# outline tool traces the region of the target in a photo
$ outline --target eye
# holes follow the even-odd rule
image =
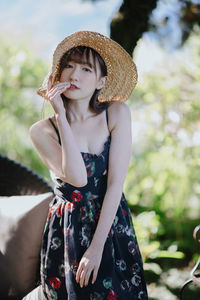
[[[84,67],[83,70],[87,72],[92,72],[91,69],[90,69],[86,67]]]
[[[65,67],[66,68],[72,68],[74,66],[72,64],[68,63],[67,63]]]

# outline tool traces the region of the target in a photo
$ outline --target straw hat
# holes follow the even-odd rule
[[[104,61],[106,65],[107,69],[107,78],[105,86],[102,89],[98,97],[99,102],[114,101],[118,101],[122,102],[127,100],[130,96],[137,82],[137,70],[136,66],[131,57],[120,45],[111,39],[101,34],[96,32],[86,31],[79,31],[67,37],[61,42],[59,43],[54,52],[53,57],[53,62],[51,70],[46,77],[42,85],[38,89],[37,93],[44,98],[47,90],[47,85],[49,77],[52,73],[52,82],[53,86],[57,83],[57,79],[59,72],[59,67],[60,61],[63,55],[69,50],[74,47],[79,46],[87,46],[92,48],[100,54]]]

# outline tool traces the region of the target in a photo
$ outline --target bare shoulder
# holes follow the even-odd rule
[[[40,135],[45,133],[46,134],[52,135],[50,134],[52,134],[52,130],[48,119],[44,119],[40,120],[31,125],[29,129],[30,136],[34,138],[35,137],[40,136]]]
[[[127,120],[131,120],[131,111],[129,107],[126,103],[122,102],[112,102],[108,108],[108,113],[110,126],[112,129],[118,124],[123,122]]]

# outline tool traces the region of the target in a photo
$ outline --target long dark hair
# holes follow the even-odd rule
[[[101,76],[106,76],[107,74],[107,68],[105,63],[101,56],[93,49],[89,47],[83,46],[78,46],[73,48],[72,48],[67,52],[63,55],[60,61],[59,68],[58,76],[57,80],[59,80],[62,72],[68,62],[73,60],[74,62],[79,63],[85,63],[85,62],[89,64],[91,63],[90,58],[92,54],[92,58],[95,63],[97,58],[97,60],[100,66],[101,74]],[[98,100],[98,96],[101,90],[96,89],[93,94],[90,100],[89,104],[92,109],[97,113],[101,113],[104,110],[109,106],[109,102],[99,102]],[[69,101],[69,99],[63,94],[61,94],[63,101]],[[96,64],[94,63],[95,72],[96,70]]]

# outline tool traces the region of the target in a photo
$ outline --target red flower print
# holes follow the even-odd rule
[[[49,220],[51,218],[53,210],[53,207],[50,207],[48,213],[47,219]]]
[[[87,208],[83,207],[81,209],[82,214],[85,213],[86,209]]]
[[[82,198],[82,196],[80,192],[81,191],[76,190],[72,192],[74,193],[71,194],[71,199],[74,201],[72,202],[76,201],[74,202],[79,202]]]
[[[56,277],[52,278],[51,279],[50,277],[49,282],[53,289],[59,289],[61,285],[60,279]]]
[[[60,204],[57,209],[56,212],[57,216],[60,216],[61,217],[64,213],[65,208],[65,204],[63,205],[64,204]]]
[[[74,202],[68,202],[67,205],[67,210],[71,212],[73,211],[74,207],[75,207]]]
[[[107,299],[110,300],[117,300],[117,296],[118,297],[116,293],[112,290],[110,290],[109,294]]]

